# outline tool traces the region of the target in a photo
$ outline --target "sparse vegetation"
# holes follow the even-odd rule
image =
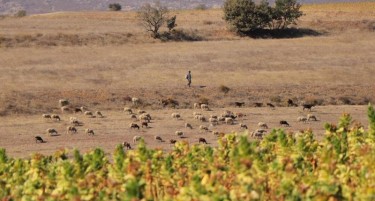
[[[25,17],[27,14],[26,10],[21,10],[17,11],[14,15],[16,17],[20,17],[18,18],[22,17]]]
[[[207,10],[207,8],[206,4],[205,4],[201,3],[203,4],[199,4],[194,8],[197,10]]]
[[[119,3],[111,3],[113,4],[109,4],[108,8],[110,9],[108,10],[115,11],[121,11],[122,7]]]

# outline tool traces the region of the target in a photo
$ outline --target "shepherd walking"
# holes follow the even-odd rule
[[[185,78],[187,79],[188,83],[187,85],[190,87],[191,83],[192,75],[191,76],[191,71],[188,71],[188,73]]]

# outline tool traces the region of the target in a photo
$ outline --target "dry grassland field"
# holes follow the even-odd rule
[[[192,143],[198,143],[198,137],[205,137],[211,146],[216,146],[217,138],[212,133],[198,130],[199,125],[209,126],[208,122],[202,123],[193,118],[193,112],[201,111],[205,116],[219,115],[226,110],[243,113],[245,117],[237,119],[234,125],[222,124],[208,129],[224,133],[233,132],[250,132],[256,130],[258,121],[266,122],[270,128],[280,128],[279,120],[287,120],[291,126],[284,129],[290,132],[311,128],[319,139],[324,134],[323,123],[336,123],[343,113],[349,113],[359,122],[367,126],[366,108],[369,102],[375,103],[375,2],[305,5],[301,8],[305,14],[296,26],[301,32],[291,38],[254,38],[238,36],[229,30],[223,18],[223,10],[194,10],[172,11],[177,17],[177,28],[186,34],[185,40],[164,42],[153,39],[146,34],[133,12],[64,12],[34,15],[18,18],[5,17],[0,20],[0,147],[6,148],[10,157],[29,157],[34,151],[49,155],[62,148],[77,148],[84,151],[100,146],[108,153],[112,152],[117,144],[127,140],[134,146],[132,139],[135,135],[143,136],[149,146],[167,150],[171,148],[170,139],[179,139],[174,133],[178,130],[185,131],[186,140]],[[150,128],[130,129],[129,124],[134,121],[123,111],[123,107],[146,110],[152,117]],[[84,106],[90,111],[102,111],[104,118],[89,118],[79,113],[60,112],[59,99],[68,99],[72,107]],[[71,116],[77,117],[84,125],[78,126],[78,134],[65,134]],[[296,121],[298,117],[309,113],[315,114],[319,120],[306,123]],[[194,102],[208,102],[211,111],[193,110]],[[61,122],[41,118],[45,114],[60,114]],[[184,77],[188,70],[192,71],[192,87],[187,87]],[[302,110],[301,103],[312,103],[317,105],[311,112]],[[61,135],[52,137],[46,134],[46,128],[55,128]],[[137,97],[143,102],[138,106],[132,106],[131,97]],[[84,128],[92,128],[96,134],[92,137],[84,133]],[[35,143],[35,135],[42,136],[48,143]],[[175,107],[161,104],[162,100],[179,103]],[[173,112],[181,113],[182,118],[177,120],[170,118]],[[299,107],[287,107],[287,99],[293,100]],[[245,102],[244,108],[234,107],[234,102]],[[240,129],[239,123],[248,124],[248,131]],[[156,134],[166,140],[160,143],[154,140]],[[192,123],[193,129],[184,128],[185,122]],[[266,108],[266,103],[272,103],[276,109]],[[254,103],[262,103],[264,107],[254,107]],[[230,91],[224,93],[226,86]]]

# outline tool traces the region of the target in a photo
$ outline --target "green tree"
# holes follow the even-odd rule
[[[272,10],[272,17],[273,19],[272,24],[272,28],[275,29],[282,29],[287,28],[290,24],[295,24],[299,17],[300,17],[304,14],[301,10],[300,12],[301,5],[295,0],[276,0],[275,2],[275,6]]]
[[[232,25],[234,29],[238,32],[247,32],[252,31],[256,29],[261,29],[267,27],[270,23],[272,19],[270,13],[270,9],[267,1],[262,1],[258,6],[251,0],[226,0],[224,4],[224,19]]]
[[[161,28],[168,18],[168,14],[169,12],[166,6],[160,5],[162,4],[158,1],[152,5],[148,3],[143,5],[138,12],[138,16],[140,20],[142,25],[146,30],[147,32],[151,32],[152,36],[152,37],[157,38],[159,37],[159,29]]]

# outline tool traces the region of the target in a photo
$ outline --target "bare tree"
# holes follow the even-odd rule
[[[148,3],[143,5],[138,12],[138,16],[141,22],[141,23],[146,30],[146,31],[151,32],[152,36],[152,37],[157,38],[159,37],[159,30],[168,18],[168,10],[166,6],[161,5],[159,1],[157,1],[152,5]]]

